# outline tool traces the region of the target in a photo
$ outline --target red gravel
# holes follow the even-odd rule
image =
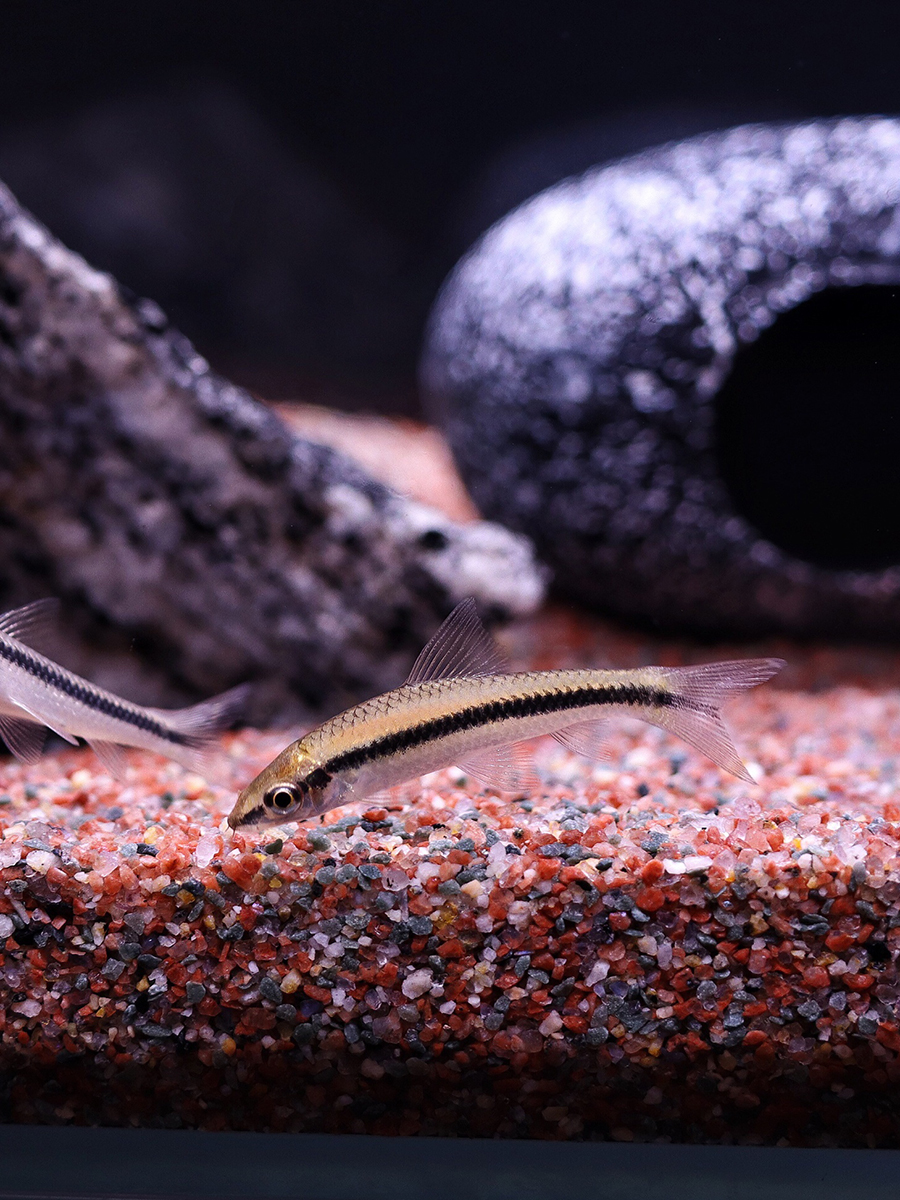
[[[65,750],[30,768],[0,765],[0,1115],[5,1120],[341,1132],[890,1146],[900,1145],[900,977],[900,804],[895,773],[900,757],[900,695],[883,685],[864,689],[833,678],[888,677],[893,656],[872,651],[857,659],[788,648],[802,691],[769,686],[735,701],[728,714],[760,787],[733,781],[665,735],[640,725],[616,732],[609,763],[587,765],[548,741],[537,748],[542,791],[523,803],[501,798],[448,771],[399,791],[389,807],[348,806],[313,824],[225,837],[218,827],[234,796],[135,751],[126,788],[104,777],[91,753]],[[559,615],[517,636],[520,652],[535,634],[599,661],[596,625],[581,636]],[[284,741],[276,736],[247,733],[227,739],[237,780],[247,779]],[[647,648],[607,631],[607,657],[640,660]]]

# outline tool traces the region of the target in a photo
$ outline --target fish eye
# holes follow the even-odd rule
[[[281,784],[268,791],[264,798],[264,805],[268,808],[275,811],[284,812],[302,800],[302,790],[294,784]]]

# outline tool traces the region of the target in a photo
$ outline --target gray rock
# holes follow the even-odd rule
[[[242,679],[259,680],[257,717],[309,707],[330,708],[396,682],[440,619],[458,599],[473,593],[490,619],[531,611],[541,599],[542,579],[526,540],[488,523],[458,526],[430,508],[403,500],[335,451],[295,438],[272,412],[215,374],[152,302],[127,299],[110,276],[97,272],[55,240],[0,186],[0,607],[51,593],[65,601],[62,656],[67,665],[136,700],[162,702],[218,691]]]
[[[887,366],[854,359],[858,387],[846,395],[829,385],[829,368],[855,353],[849,325],[864,335],[873,303],[885,331],[895,327],[900,263],[900,120],[857,117],[789,126],[749,126],[657,148],[550,188],[495,225],[454,270],[433,311],[422,367],[429,405],[444,425],[472,495],[484,514],[533,536],[562,590],[621,615],[705,632],[897,635],[900,627],[900,507],[894,452],[897,338],[883,335]],[[796,346],[815,365],[817,328],[826,360],[791,442],[782,411],[794,402],[785,389]],[[817,459],[809,476],[803,437],[818,438],[825,425],[842,483]],[[873,420],[869,439],[856,436],[871,387],[894,388]],[[800,336],[788,321],[806,314],[813,328]]]

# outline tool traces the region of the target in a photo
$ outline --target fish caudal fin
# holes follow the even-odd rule
[[[713,663],[684,668],[660,668],[660,674],[667,690],[676,698],[676,702],[657,711],[652,718],[653,723],[673,733],[702,752],[719,766],[746,782],[755,783],[740,757],[719,711],[722,704],[730,698],[771,678],[785,665],[782,659],[766,658]]]
[[[181,745],[173,745],[164,752],[171,758],[187,768],[207,778],[213,778],[217,753],[216,738],[238,720],[244,712],[251,689],[251,684],[242,684],[206,701],[181,710],[148,709],[184,738]]]
[[[168,722],[180,732],[198,740],[199,745],[226,729],[243,714],[252,685],[242,684],[206,701],[180,710],[162,710]]]

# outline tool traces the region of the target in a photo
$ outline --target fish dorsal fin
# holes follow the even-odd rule
[[[52,632],[60,605],[57,598],[44,598],[0,615],[0,634],[23,641],[38,648],[42,640]]]
[[[25,764],[33,764],[40,758],[46,737],[46,730],[43,726],[5,714],[0,716],[0,735],[8,748],[15,757]]]
[[[479,618],[474,599],[470,597],[461,602],[446,619],[420,653],[406,681],[407,685],[422,683],[431,680],[455,677],[468,677],[508,673],[509,667]]]
[[[520,794],[534,791],[540,784],[532,763],[528,744],[520,742],[491,747],[473,754],[458,763],[459,768],[484,784],[503,792]]]
[[[606,756],[606,744],[609,733],[608,721],[603,720],[594,720],[575,724],[554,732],[551,736],[573,753],[595,761]]]

